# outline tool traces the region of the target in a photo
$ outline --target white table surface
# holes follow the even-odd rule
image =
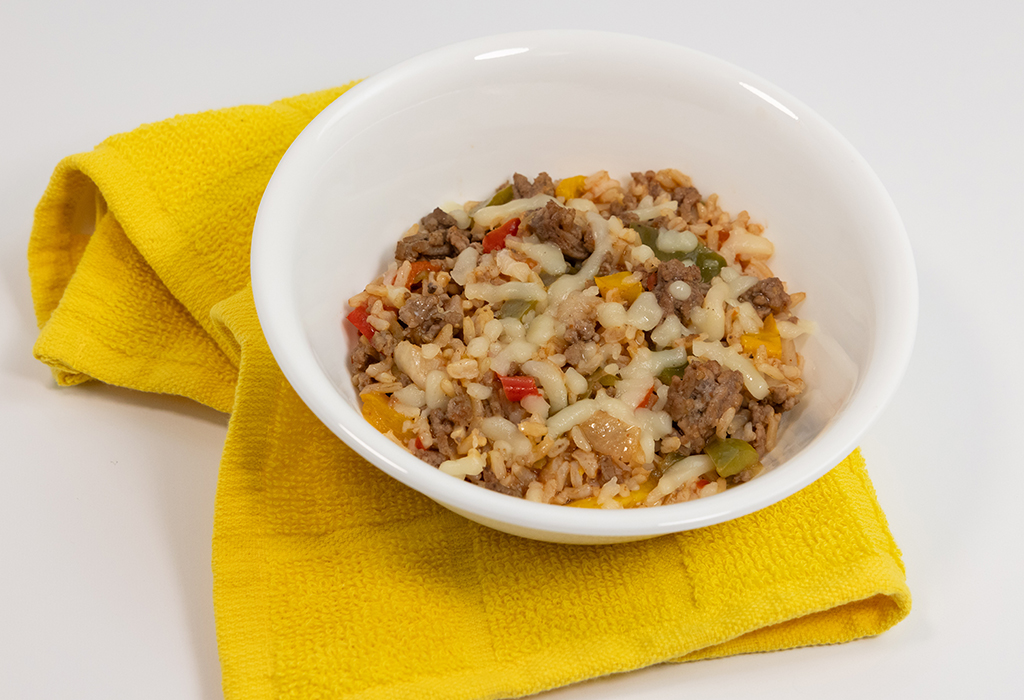
[[[751,69],[804,101],[839,129],[876,169],[904,218],[920,270],[921,314],[916,350],[904,384],[861,443],[878,496],[904,554],[915,607],[907,619],[880,637],[853,643],[643,670],[550,692],[552,700],[607,698],[1023,698],[1019,669],[1024,619],[1022,392],[1022,227],[1019,206],[1024,190],[1024,4],[1017,2],[598,2],[432,3],[238,2],[191,0],[168,4],[106,0],[84,3],[7,0],[0,7],[0,247],[0,698],[222,698],[211,598],[210,547],[216,477],[227,418],[182,399],[151,396],[95,385],[60,390],[30,352],[36,331],[24,258],[33,209],[60,157],[90,149],[108,135],[181,113],[273,99],[344,83],[436,46],[484,34],[540,27],[607,29],[672,40]]]

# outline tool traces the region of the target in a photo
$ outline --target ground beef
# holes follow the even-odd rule
[[[616,216],[626,226],[639,222],[639,217],[632,211],[638,204],[636,199],[631,193],[625,192],[621,201],[613,201],[608,205],[607,216]]]
[[[412,262],[422,259],[435,259],[455,256],[472,243],[471,232],[458,228],[456,220],[439,208],[435,208],[431,213],[421,219],[418,232],[402,239],[397,243],[395,256],[398,261],[408,260]]]
[[[452,421],[447,418],[445,412],[436,409],[430,411],[428,415],[428,421],[434,442],[439,453],[446,459],[453,459],[457,457],[456,449],[457,447],[450,435],[454,428]]]
[[[361,337],[355,348],[352,352],[349,359],[350,367],[354,374],[364,372],[370,365],[379,361],[380,357],[375,349],[363,343]]]
[[[619,484],[624,482],[632,476],[631,470],[623,467],[614,459],[607,455],[602,454],[598,456],[598,470],[597,474],[599,481],[603,483],[608,481],[612,478],[617,478]]]
[[[416,328],[427,323],[432,316],[440,311],[441,305],[438,296],[419,294],[412,294],[399,311],[399,320],[409,328]]]
[[[772,405],[776,413],[782,413],[791,410],[799,401],[801,393],[787,384],[779,384],[770,388],[769,394],[764,401]]]
[[[596,331],[595,323],[591,320],[577,317],[573,317],[567,322],[566,329],[565,340],[570,347],[576,344],[580,344],[590,341],[597,341],[600,337]]]
[[[682,375],[674,377],[668,393],[665,409],[676,424],[682,436],[682,445],[680,452],[695,454],[702,452],[708,440],[715,434],[717,423],[729,409],[739,409],[743,399],[742,393],[743,385],[741,373],[723,368],[718,362],[711,360],[692,360]]]
[[[695,222],[697,217],[695,206],[700,200],[701,196],[698,190],[692,186],[682,187],[675,187],[671,192],[671,199],[678,203],[677,214],[690,223]],[[634,181],[643,186],[647,193],[656,198],[665,191],[656,178],[655,171],[646,171],[645,173],[633,172],[632,176]],[[625,208],[629,209],[637,207],[635,200],[632,205]]]
[[[668,228],[670,223],[674,217],[663,215],[645,222],[646,225],[654,229]]]
[[[607,252],[595,276],[607,276],[615,271],[612,252]]]
[[[563,352],[563,354],[568,364],[577,367],[582,363],[585,351],[586,343],[577,341],[569,345]]]
[[[549,202],[545,207],[529,211],[524,214],[520,230],[523,235],[530,233],[535,234],[540,241],[555,244],[570,263],[577,263],[586,259],[594,250],[593,234],[589,227],[577,223],[574,210],[564,208],[553,202]]]
[[[677,187],[672,192],[672,199],[678,203],[677,209],[679,216],[689,223],[694,223],[697,219],[697,212],[695,206],[701,199],[701,195],[697,189],[693,187]]]
[[[780,279],[776,277],[771,277],[758,282],[745,292],[739,296],[739,301],[751,303],[762,320],[770,313],[778,314],[787,309],[790,303],[790,297],[786,292]]]
[[[471,245],[471,240],[468,233],[456,227],[452,227],[448,233],[448,240],[454,249],[456,254],[461,253],[463,250]]]
[[[701,307],[704,301],[704,297],[710,286],[703,282],[700,269],[694,265],[687,265],[681,260],[671,258],[660,263],[655,274],[648,278],[649,290],[653,291],[663,311],[667,314],[677,314],[685,323],[689,323],[689,314],[692,309]],[[689,285],[691,292],[687,299],[679,300],[671,295],[669,288],[674,281],[682,281]]]
[[[474,417],[473,405],[472,401],[468,395],[464,393],[458,393],[448,401],[447,407],[445,413],[446,417],[457,427],[468,428]]]
[[[472,476],[468,478],[471,482],[493,491],[518,497],[522,497],[524,495],[526,484],[521,484],[518,479],[513,479],[512,483],[514,487],[507,486],[501,483],[490,469],[484,469],[482,473],[478,476]]]
[[[445,461],[445,457],[439,452],[435,450],[426,450],[416,449],[414,452],[415,456],[431,465],[438,468],[442,462]]]
[[[656,180],[656,174],[653,170],[649,170],[644,173],[636,172],[631,173],[634,182],[642,186],[649,195],[656,198],[664,191],[662,187]]]
[[[461,300],[457,297],[450,297],[446,294],[435,295],[412,294],[399,311],[399,320],[409,328],[408,336],[413,342],[420,345],[431,342],[446,324],[451,324],[456,332],[461,331],[463,318]]]
[[[376,380],[364,372],[353,374],[353,383],[356,388],[358,393],[362,393],[365,389],[376,381]]]
[[[519,402],[512,402],[507,399],[497,376],[491,372],[492,379],[489,384],[485,382],[492,390],[491,396],[483,404],[484,417],[498,416],[505,418],[518,425],[527,417],[528,413]],[[510,370],[510,376],[519,370]]]
[[[541,172],[532,184],[528,178],[516,172],[513,177],[513,197],[516,199],[529,198],[541,194],[545,194],[553,197],[555,193],[555,186],[550,176],[545,172]]]
[[[608,204],[607,213],[608,216],[616,216],[621,219],[626,213],[627,209],[621,201],[614,201]]]
[[[456,220],[451,216],[439,208],[435,208],[431,213],[421,219],[420,224],[421,230],[431,232],[441,230],[447,230],[458,225]]]
[[[617,215],[622,222],[624,226],[629,227],[633,224],[639,223],[639,218],[633,211],[628,211],[621,214]]]
[[[460,392],[450,399],[445,409],[436,408],[428,412],[428,422],[435,445],[433,450],[417,451],[417,456],[438,467],[443,460],[457,458],[457,446],[450,434],[457,428],[468,428],[474,417],[473,402],[465,392]]]
[[[352,380],[354,385],[360,393],[367,387],[376,381],[365,372],[370,365],[382,361],[376,349],[367,344],[361,336],[359,341],[349,357],[349,362],[352,373]],[[377,332],[374,335],[375,339],[381,332]]]
[[[453,327],[455,335],[461,334],[464,316],[462,305],[462,298],[458,296],[450,296],[444,306],[444,315],[442,320],[446,324],[450,323]]]
[[[769,448],[769,437],[774,434],[774,422],[776,413],[772,406],[761,402],[750,402],[749,407],[751,415],[751,421],[755,435],[752,445],[757,451],[759,456],[763,457]]]
[[[422,231],[422,230],[416,233],[401,239],[396,246],[395,258],[399,261],[408,261],[413,262],[423,259],[432,259],[448,257],[454,255],[454,248],[448,241],[447,230]]]
[[[381,355],[387,357],[392,356],[398,341],[389,330],[377,330],[374,334],[370,342],[374,349],[378,351]]]

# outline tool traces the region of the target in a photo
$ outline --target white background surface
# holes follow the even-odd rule
[[[36,331],[24,256],[34,207],[61,156],[90,149],[108,135],[178,114],[244,103],[259,103],[347,82],[434,47],[475,36],[529,28],[602,28],[675,41],[754,71],[808,104],[839,129],[876,169],[904,218],[919,266],[922,314],[914,359],[898,395],[861,442],[882,505],[904,554],[915,607],[907,620],[878,638],[841,645],[649,669],[550,692],[551,700],[606,698],[895,698],[1022,697],[1024,538],[1024,463],[1021,437],[1022,229],[1019,206],[1024,188],[1024,5],[1017,3],[628,2],[424,3],[291,2],[286,5],[199,0],[160,4],[107,0],[79,4],[8,0],[0,6],[0,349],[0,698],[222,698],[211,600],[210,545],[217,469],[227,418],[182,399],[142,395],[95,384],[60,390],[30,352]]]

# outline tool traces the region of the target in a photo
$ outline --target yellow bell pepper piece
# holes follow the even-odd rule
[[[656,485],[657,479],[650,478],[635,491],[631,492],[625,496],[618,496],[613,499],[624,508],[632,508],[641,505]],[[596,497],[590,497],[568,504],[570,507],[589,508],[593,509],[599,508]]]
[[[556,197],[562,197],[567,201],[571,199],[578,198],[583,194],[586,176],[580,175],[561,180],[555,189],[555,193]]]
[[[758,347],[765,346],[767,355],[774,358],[781,358],[782,354],[781,339],[773,314],[769,314],[764,320],[761,331],[753,334],[743,334],[740,339],[744,352],[752,354],[756,352]]]
[[[653,478],[648,478],[648,480],[641,484],[637,490],[631,492],[625,496],[617,497],[615,500],[625,508],[635,507],[642,504],[650,493],[656,486],[657,480]]]
[[[385,434],[390,431],[400,440],[404,440],[407,436],[403,428],[406,417],[393,409],[389,404],[388,399],[384,394],[377,392],[361,394],[362,404],[361,412],[364,418],[380,432]]]
[[[595,281],[601,294],[606,297],[608,293],[613,289],[619,289],[621,296],[626,302],[630,304],[636,300],[643,291],[641,283],[634,277],[634,273],[623,271],[611,275],[595,277]]]

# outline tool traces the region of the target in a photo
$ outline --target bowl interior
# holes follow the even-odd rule
[[[353,88],[316,119],[292,146],[272,179],[258,216],[253,244],[253,282],[261,322],[279,364],[304,400],[339,437],[393,475],[453,509],[501,520],[505,508],[531,507],[531,514],[521,516],[542,531],[563,529],[585,537],[596,521],[592,512],[533,506],[459,483],[410,457],[362,422],[346,359],[356,334],[342,322],[347,299],[362,290],[393,258],[395,243],[407,227],[444,201],[482,200],[516,171],[532,177],[544,169],[556,179],[603,169],[620,179],[632,171],[676,167],[692,177],[701,194],[719,193],[722,207],[734,215],[744,209],[766,226],[777,255],[769,264],[792,291],[806,291],[807,298],[797,311],[818,324],[818,333],[802,341],[808,394],[787,420],[769,465],[777,468],[755,481],[703,502],[638,512],[624,531],[638,536],[707,524],[755,510],[808,484],[843,457],[893,390],[909,356],[917,303],[912,262],[900,222],[881,185],[853,149],[814,113],[755,75],[671,44],[593,33],[531,33],[478,40],[414,58]],[[547,515],[552,510],[576,511],[565,515]]]

